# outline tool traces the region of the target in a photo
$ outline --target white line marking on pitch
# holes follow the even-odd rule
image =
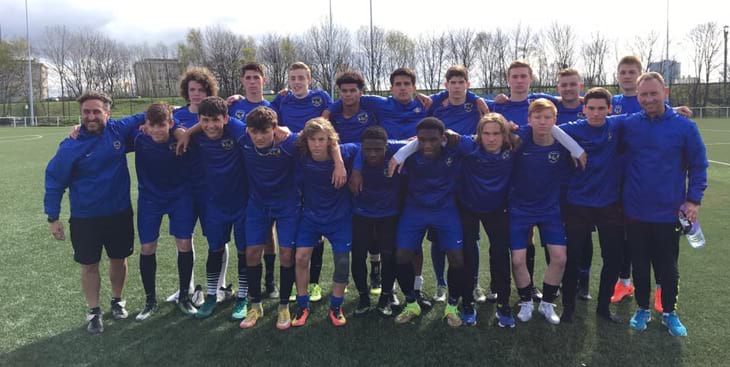
[[[21,136],[16,136],[0,137],[0,143],[11,142],[18,142],[36,140],[43,138],[43,136],[41,135],[25,135]]]
[[[730,163],[722,162],[720,161],[708,160],[708,162],[717,164],[725,166],[730,166]]]
[[[701,131],[718,132],[723,132],[730,133],[730,130],[726,130],[710,129],[700,129]]]
[[[720,142],[718,143],[708,143],[704,144],[707,146],[720,145],[730,145],[730,142]]]

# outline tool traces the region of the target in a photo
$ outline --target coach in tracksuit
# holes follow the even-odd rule
[[[623,204],[627,221],[626,229],[628,242],[631,249],[634,281],[636,286],[636,298],[639,308],[630,321],[631,328],[640,331],[645,330],[652,316],[649,306],[650,286],[650,262],[652,258],[662,280],[662,322],[673,336],[684,336],[688,333],[675,313],[678,289],[678,264],[680,228],[678,224],[678,214],[681,209],[690,221],[696,221],[704,191],[707,185],[707,160],[705,147],[696,124],[690,120],[676,113],[665,105],[666,86],[661,75],[653,71],[642,75],[638,81],[638,99],[643,111],[629,117],[625,124],[623,139],[629,157],[624,178]]]
[[[130,180],[126,158],[126,138],[133,129],[137,129],[144,121],[144,115],[140,114],[120,120],[110,120],[111,99],[105,94],[97,92],[87,92],[78,98],[82,117],[82,125],[77,139],[68,138],[62,141],[56,154],[49,163],[46,170],[44,206],[52,234],[56,240],[65,240],[63,227],[59,219],[61,202],[65,190],[69,187],[70,213],[70,232],[75,261],[81,265],[81,284],[89,308],[87,330],[93,334],[101,333],[103,329],[99,299],[100,284],[99,265],[103,246],[110,260],[109,270],[112,298],[111,306],[112,316],[116,319],[127,318],[127,312],[121,296],[127,273],[127,257],[132,254],[134,240],[133,217],[130,196]]]

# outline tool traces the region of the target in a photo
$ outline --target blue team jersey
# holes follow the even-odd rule
[[[443,208],[454,204],[454,193],[460,165],[459,153],[453,149],[444,146],[440,157],[436,159],[429,159],[423,156],[420,151],[409,157],[404,163],[405,171],[408,176],[408,191],[405,204],[425,208]]]
[[[135,167],[138,179],[138,188],[140,198],[157,203],[164,207],[182,196],[191,194],[190,187],[190,157],[187,153],[181,156],[176,155],[177,142],[172,134],[173,130],[170,130],[170,139],[163,143],[157,143],[149,136],[137,131],[133,131],[130,147],[135,153]]]
[[[400,201],[399,197],[401,185],[401,175],[396,171],[392,177],[387,177],[387,171],[388,163],[394,154],[406,144],[398,142],[388,142],[383,164],[375,167],[370,166],[364,162],[354,162],[355,169],[361,171],[363,181],[362,190],[355,198],[353,212],[358,215],[370,218],[379,218],[397,215]],[[361,153],[356,156],[361,158]]]
[[[632,114],[641,111],[641,107],[638,101],[637,96],[626,96],[622,94],[612,96],[611,107],[612,107],[611,114],[615,115],[624,114]]]
[[[465,135],[475,133],[478,122],[481,117],[476,105],[476,101],[479,97],[472,93],[468,93],[465,102],[459,105],[452,105],[448,103],[444,106],[440,98],[434,98],[434,102],[429,109],[428,114],[439,119],[445,124],[446,128]]]
[[[205,190],[205,174],[202,166],[202,162],[199,150],[195,146],[191,145],[186,154],[189,154],[190,166],[190,178],[195,191],[200,192]],[[188,129],[198,123],[198,114],[189,112],[189,105],[175,109],[173,112],[173,119],[185,128]]]
[[[690,120],[678,114],[666,105],[666,113],[656,118],[651,118],[643,111],[627,117],[623,127],[622,143],[626,146],[628,160],[624,180],[623,201],[626,217],[647,222],[676,223],[679,207],[687,200],[700,204],[707,184],[707,168],[708,164],[705,147],[696,124]]]
[[[299,194],[295,179],[296,164],[299,153],[296,144],[298,134],[293,133],[287,139],[268,148],[256,148],[248,134],[242,140],[243,154],[248,172],[248,176],[250,187],[250,196],[252,200],[274,206],[280,203],[287,205],[299,205]]]
[[[238,101],[229,107],[228,111],[230,117],[234,117],[241,121],[245,123],[246,119],[246,115],[255,108],[260,106],[271,107],[271,103],[264,99],[260,102],[253,103],[245,99]]]
[[[555,97],[547,94],[537,93],[535,94],[531,93],[526,100],[520,101],[509,101],[505,103],[496,103],[492,101],[487,101],[490,111],[500,113],[508,120],[520,126],[524,126],[528,124],[529,106],[532,101],[539,98],[545,98],[554,101]]]
[[[484,213],[492,212],[506,206],[510,178],[513,170],[514,152],[510,150],[504,150],[496,154],[485,151],[472,135],[461,137],[457,150],[462,156],[462,166],[459,183],[458,197],[463,206],[473,212]]]
[[[563,105],[563,103],[556,103],[557,111],[557,124],[561,124],[586,118],[583,112],[583,103],[580,103],[577,107],[573,108],[568,108]]]
[[[418,99],[413,99],[409,102],[405,104],[400,103],[391,96],[387,97],[373,96],[368,95],[360,97],[360,108],[375,114],[377,120],[381,127],[385,129],[390,139],[402,140],[415,136],[417,123],[427,116],[427,111]],[[330,110],[332,114],[340,113],[342,109],[342,102],[338,101],[331,106]]]
[[[362,134],[368,127],[377,125],[377,121],[374,113],[370,111],[360,108],[356,114],[346,118],[341,111],[336,113],[331,114],[330,119],[339,136],[340,143],[355,143],[361,141]]]
[[[624,116],[609,116],[601,127],[594,127],[588,124],[587,120],[580,120],[558,126],[572,137],[587,152],[588,158],[585,172],[581,169],[573,169],[569,183],[567,194],[567,201],[571,204],[590,207],[604,207],[618,202],[621,177],[619,152],[618,150]]]
[[[208,203],[213,204],[215,208],[225,214],[235,213],[246,207],[249,195],[248,182],[243,155],[242,141],[247,135],[245,131],[245,124],[234,118],[230,118],[228,123],[224,127],[223,136],[219,139],[211,140],[204,133],[194,134],[194,139],[201,151],[202,163],[205,174],[206,188],[208,192]]]
[[[523,143],[515,153],[515,163],[509,197],[509,210],[515,214],[524,214],[537,216],[559,214],[560,210],[560,196],[569,154],[561,144],[556,141],[550,146],[539,146],[534,143],[531,134],[531,128],[522,128],[518,131]]]
[[[62,141],[56,154],[50,161],[46,169],[44,207],[45,213],[50,217],[55,218],[59,217],[61,202],[65,190],[69,187],[69,195],[71,216],[77,218],[90,218],[115,214],[131,207],[130,190],[130,180],[126,157],[128,139],[131,133],[146,121],[143,113],[117,120],[108,120],[101,134],[91,134],[82,126],[77,139],[66,138]]]
[[[297,97],[291,92],[284,96],[277,95],[275,99],[271,102],[271,106],[278,112],[279,118],[279,125],[288,127],[293,132],[300,132],[308,120],[321,116],[323,112],[332,104],[332,100],[327,92],[320,90],[310,90],[307,96],[300,98]]]
[[[344,186],[337,190],[331,182],[334,165],[334,160],[316,161],[308,154],[299,160],[302,179],[303,203],[303,214],[305,218],[317,224],[331,224],[352,214],[352,198],[348,188]],[[360,146],[356,144],[350,143],[340,145],[340,150],[344,161],[352,161]]]

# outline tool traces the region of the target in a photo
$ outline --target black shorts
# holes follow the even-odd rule
[[[122,259],[130,256],[133,252],[134,239],[133,212],[131,207],[116,214],[108,216],[89,218],[76,218],[72,217],[69,219],[71,240],[74,253],[74,260],[81,264],[88,265],[97,263],[101,260],[102,246],[106,249],[107,256],[111,259]]]

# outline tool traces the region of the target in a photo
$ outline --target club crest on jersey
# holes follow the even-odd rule
[[[168,147],[170,151],[176,151],[177,146],[177,142],[173,142],[171,143],[170,143]]]
[[[472,112],[473,108],[474,107],[472,103],[468,102],[464,104],[464,109],[466,113]]]
[[[358,114],[357,117],[358,122],[362,124],[366,124],[368,121],[368,116],[367,112],[362,112]]]
[[[445,162],[448,167],[449,167],[453,164],[454,160],[454,158],[452,157],[448,157]]]
[[[578,112],[577,114],[577,118],[581,119],[585,119],[586,117],[586,115],[582,112]]]
[[[240,120],[244,120],[243,119],[245,116],[246,112],[243,110],[239,110],[235,112],[235,117]]]
[[[560,152],[558,151],[551,151],[553,152],[549,152],[548,157],[549,162],[554,164],[555,163],[560,159]]]
[[[114,149],[118,150],[120,149],[122,145],[120,141],[119,140],[115,140],[113,143],[113,145]]]
[[[506,150],[502,153],[501,158],[504,160],[509,159],[509,158],[511,154],[509,150]]]
[[[323,100],[321,96],[314,96],[313,98],[312,96],[311,102],[314,107],[319,107],[323,104]]]
[[[607,140],[610,141],[611,141],[613,137],[613,133],[609,131],[608,133]]]
[[[233,149],[234,143],[235,142],[231,139],[227,138],[221,141],[221,147],[225,150],[229,150]]]
[[[622,106],[620,105],[616,105],[615,104],[614,109],[615,114],[621,114],[622,110]]]

